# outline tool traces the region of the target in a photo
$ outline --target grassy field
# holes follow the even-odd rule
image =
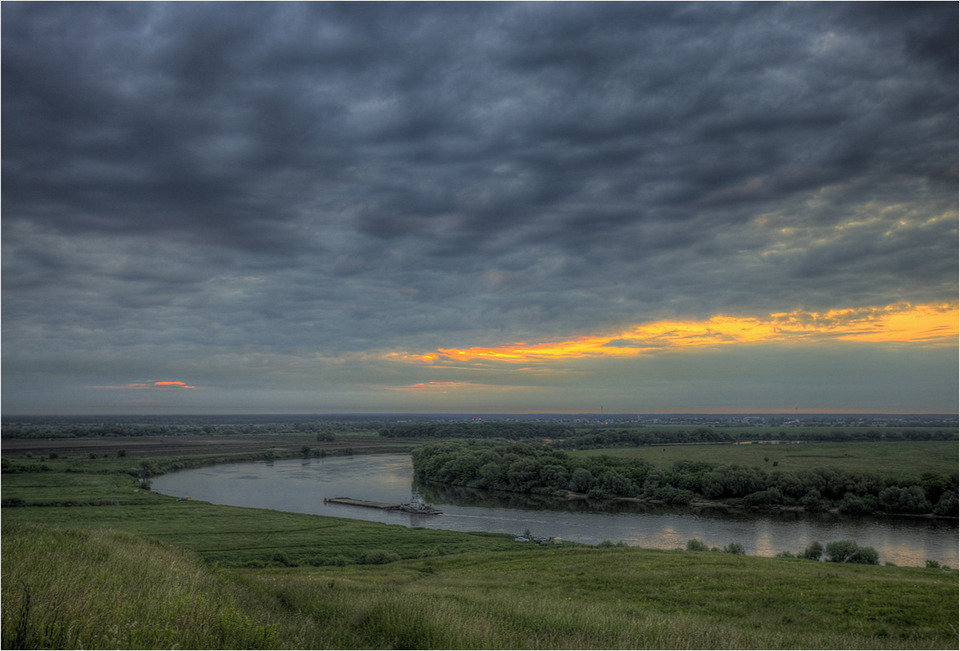
[[[157,496],[157,502],[135,505],[74,507],[70,508],[46,507],[4,509],[3,524],[35,524],[71,528],[105,528],[139,534],[194,552],[205,560],[223,566],[280,565],[315,565],[357,562],[370,552],[385,551],[403,558],[415,558],[472,551],[512,549],[515,545],[508,536],[500,534],[455,532],[436,529],[418,529],[380,523],[211,504]]]
[[[408,439],[384,439],[373,431],[356,431],[337,435],[334,441],[317,441],[315,434],[290,434],[207,436],[125,436],[31,439],[3,439],[3,455],[19,456],[28,454],[48,457],[51,453],[70,458],[84,457],[111,458],[121,451],[129,456],[154,459],[173,456],[240,455],[271,450],[281,455],[298,453],[304,445],[315,451],[353,449],[360,452],[371,448],[386,449],[407,449],[422,442]]]
[[[102,530],[75,531],[3,524],[3,648],[689,648],[955,648],[957,573],[932,570],[818,564],[809,561],[739,557],[724,554],[632,549],[529,548],[473,553],[373,565],[315,568],[217,570],[191,554],[149,538]]]
[[[707,461],[724,464],[737,464],[789,471],[803,470],[821,467],[834,468],[898,478],[918,477],[922,472],[955,473],[958,467],[958,443],[954,441],[899,441],[895,442],[845,442],[760,444],[744,445],[721,444],[624,447],[571,451],[573,456],[593,456],[602,454],[617,457],[643,459],[666,469],[679,460]]]
[[[3,498],[28,505],[3,509],[2,638],[4,648],[876,648],[956,648],[958,572],[932,569],[858,566],[786,559],[740,557],[727,554],[562,545],[541,548],[516,544],[504,535],[445,531],[183,501],[141,490],[139,480],[123,471],[144,464],[205,463],[259,454],[268,449],[295,456],[299,445],[282,448],[269,441],[245,441],[246,449],[223,452],[205,442],[189,454],[190,441],[180,441],[175,455],[168,448],[125,447],[125,457],[103,440],[43,454],[4,443],[5,468],[49,466],[46,471],[2,473]]]

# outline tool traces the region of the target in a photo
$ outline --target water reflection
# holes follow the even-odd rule
[[[683,509],[634,503],[601,503],[477,490],[463,487],[414,485],[409,455],[388,454],[226,465],[173,473],[152,479],[154,490],[174,496],[188,496],[216,503],[308,513],[421,527],[468,531],[516,533],[529,529],[536,535],[552,536],[593,544],[606,540],[653,548],[683,547],[690,538],[699,538],[713,548],[737,541],[751,554],[770,556],[782,551],[798,552],[815,540],[825,542],[847,538],[877,548],[883,562],[917,566],[929,559],[957,567],[957,523],[953,522],[897,518],[879,519],[790,512],[774,515],[757,515],[716,507]],[[412,487],[443,510],[443,516],[426,516],[322,503],[325,497],[347,496],[361,499],[399,503],[409,498]]]

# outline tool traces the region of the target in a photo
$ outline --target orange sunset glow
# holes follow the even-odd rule
[[[641,324],[605,335],[587,335],[556,342],[520,342],[493,347],[443,348],[425,354],[393,353],[387,357],[394,360],[432,363],[446,361],[498,361],[519,363],[585,357],[630,357],[660,351],[740,344],[845,341],[880,343],[909,343],[944,344],[955,343],[958,335],[958,305],[945,303],[924,305],[897,304],[893,305],[837,309],[824,312],[797,311],[770,314],[766,317],[752,317],[717,315],[702,321],[659,321]]]
[[[130,389],[135,390],[173,388],[174,389],[196,389],[196,386],[189,385],[181,381],[156,381],[152,382],[135,382],[117,386],[97,386],[91,388],[104,389]]]

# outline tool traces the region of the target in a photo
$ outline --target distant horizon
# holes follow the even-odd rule
[[[451,416],[500,417],[523,416],[529,417],[544,416],[578,416],[604,418],[639,416],[651,417],[656,416],[675,417],[690,416],[744,417],[749,416],[780,416],[784,417],[809,416],[871,416],[960,417],[957,412],[825,412],[788,412],[774,411],[714,412],[553,412],[477,412],[467,411],[457,412],[258,412],[206,413],[80,413],[20,414],[0,415],[0,419],[31,418],[126,418],[130,417],[185,418],[195,417],[206,418],[229,417],[270,417],[274,416],[293,417],[353,416],[406,417],[428,416],[433,417]]]

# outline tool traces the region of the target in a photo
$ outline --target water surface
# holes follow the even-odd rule
[[[851,539],[879,550],[881,562],[921,567],[927,559],[957,567],[958,528],[955,521],[948,522],[906,518],[857,518],[824,514],[792,514],[782,515],[730,514],[716,510],[675,510],[631,504],[615,504],[600,512],[581,501],[572,502],[448,487],[417,487],[427,500],[441,508],[443,516],[427,516],[323,503],[324,498],[341,496],[396,503],[409,499],[413,485],[413,471],[409,454],[382,454],[322,459],[230,464],[176,472],[151,479],[154,490],[165,494],[222,504],[315,514],[439,529],[515,533],[528,529],[534,534],[593,544],[607,540],[642,547],[667,549],[685,546],[687,540],[698,537],[708,545],[721,547],[733,541],[742,544],[749,555],[772,556],[781,551],[797,552],[812,542]]]

